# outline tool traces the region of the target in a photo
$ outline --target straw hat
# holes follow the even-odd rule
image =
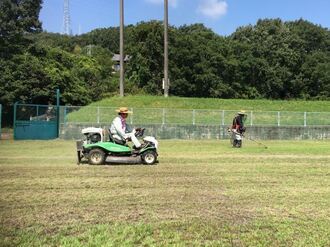
[[[240,111],[236,113],[239,115],[246,115],[246,111],[244,110],[240,110]]]
[[[120,113],[128,114],[132,114],[132,111],[129,111],[127,107],[121,107],[115,111],[119,113],[122,114]]]

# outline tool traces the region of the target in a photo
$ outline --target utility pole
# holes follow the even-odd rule
[[[120,0],[120,97],[123,97],[124,95],[124,34],[124,0]]]
[[[168,71],[168,0],[164,0],[164,97],[168,97],[169,86]]]

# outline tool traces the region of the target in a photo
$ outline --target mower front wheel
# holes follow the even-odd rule
[[[88,158],[89,164],[94,165],[100,165],[104,163],[105,161],[105,154],[103,150],[99,149],[92,149],[89,153]]]
[[[156,163],[157,159],[157,155],[155,151],[153,151],[149,150],[151,151],[146,151],[146,152],[142,154],[142,159],[144,163],[148,165],[152,165],[152,164]]]

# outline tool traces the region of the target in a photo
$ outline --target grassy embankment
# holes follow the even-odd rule
[[[252,142],[245,142],[245,147],[241,149],[232,149],[227,141],[160,141],[160,163],[155,166],[133,165],[99,166],[75,165],[75,145],[72,141],[56,141],[0,141],[0,239],[1,245],[16,246],[192,246],[329,246],[330,212],[330,141],[267,141],[268,149],[264,149]]]
[[[159,96],[127,96],[123,98],[114,97],[95,102],[90,105],[68,115],[66,119],[69,122],[102,122],[106,123],[112,120],[115,114],[114,110],[104,107],[113,107],[126,106],[134,109],[134,114],[133,118],[135,123],[160,123],[164,122],[169,123],[190,124],[194,121],[197,124],[220,124],[222,113],[218,111],[224,110],[228,111],[224,117],[225,124],[230,123],[235,112],[239,110],[246,110],[248,114],[253,110],[253,122],[256,124],[270,124],[277,125],[278,111],[281,111],[281,123],[284,125],[304,125],[304,112],[327,112],[324,114],[307,114],[308,124],[324,125],[330,124],[329,119],[330,105],[329,101],[298,101],[249,100],[225,99],[195,98],[172,97],[166,98]],[[191,109],[202,110],[214,110],[212,111],[196,111],[193,115]],[[167,108],[166,114],[163,112],[162,108]],[[99,111],[94,107],[100,107]],[[155,108],[151,109],[146,110],[146,108]],[[248,117],[248,121],[252,120]]]
[[[316,112],[330,112],[330,101],[315,101],[293,100],[288,101],[286,100],[255,100],[233,99],[198,98],[172,97],[166,98],[162,96],[147,96],[125,96],[124,98],[118,97],[112,97],[90,104],[90,106],[102,106],[113,107],[124,106],[142,108],[164,108],[187,109],[206,109],[229,110],[242,110],[240,109],[258,111],[283,111]]]

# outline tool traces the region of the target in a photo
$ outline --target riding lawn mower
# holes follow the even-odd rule
[[[84,135],[84,139],[76,142],[77,146],[78,165],[86,161],[92,165],[99,165],[107,163],[134,164],[142,163],[150,165],[157,163],[158,153],[157,151],[158,147],[158,142],[153,136],[147,136],[143,138],[143,142],[140,148],[131,147],[123,140],[118,140],[113,137],[110,131],[108,131],[108,140],[106,140],[107,132],[100,128],[89,127],[82,129],[82,134]],[[142,137],[144,134],[145,128],[138,128],[134,131],[136,137]]]

